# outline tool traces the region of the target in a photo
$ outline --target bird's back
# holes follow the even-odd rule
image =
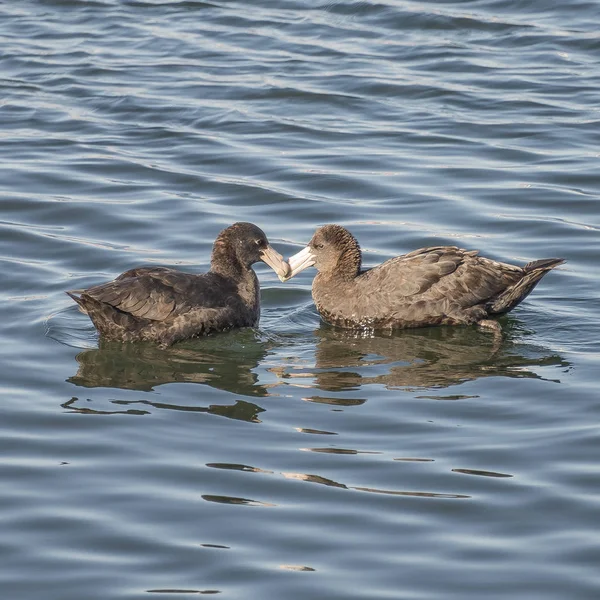
[[[80,296],[69,294],[89,316],[100,333],[104,338],[125,341],[148,340],[157,341],[168,345],[177,340],[235,327],[250,326],[257,322],[259,314],[258,293],[250,290],[244,299],[240,294],[240,286],[258,289],[255,273],[249,270],[248,282],[237,282],[214,272],[197,275],[162,267],[141,267],[125,272],[112,281],[92,287],[82,292]]]

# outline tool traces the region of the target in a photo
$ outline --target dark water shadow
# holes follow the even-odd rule
[[[556,367],[569,368],[570,364],[555,352],[523,341],[523,332],[514,324],[505,324],[504,335],[499,339],[490,334],[468,327],[442,327],[400,331],[389,334],[372,334],[367,336],[330,327],[323,324],[316,331],[315,368],[287,370],[280,375],[285,379],[314,377],[314,387],[327,391],[360,390],[371,384],[384,385],[387,389],[420,390],[433,390],[446,388],[485,377],[534,378],[560,382],[557,378],[546,378],[538,372],[542,367]]]
[[[181,405],[174,403],[160,402],[145,400],[109,400],[113,407],[109,410],[89,407],[76,396],[61,404],[64,409],[74,413],[90,415],[107,415],[111,414],[142,415],[149,414],[153,409],[199,413],[206,413],[254,423],[260,423],[259,414],[265,410],[255,403],[239,400],[232,404],[212,404],[208,406],[197,406]]]

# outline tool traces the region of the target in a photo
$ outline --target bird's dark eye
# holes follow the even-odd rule
[[[256,245],[260,247],[261,246],[263,245],[263,240],[261,239],[256,239],[255,242]]]
[[[315,247],[317,249],[322,249],[324,248],[324,244],[320,243],[322,244],[316,244]]]

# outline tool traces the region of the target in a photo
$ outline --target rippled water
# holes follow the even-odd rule
[[[599,344],[600,162],[600,6],[597,2],[411,1],[320,3],[281,0],[253,2],[27,0],[0,4],[0,132],[0,316],[0,479],[0,585],[3,597],[25,599],[187,598],[191,593],[245,599],[599,598],[600,592]],[[62,291],[103,281],[139,264],[168,264],[199,273],[207,268],[212,241],[221,228],[239,219],[256,222],[285,256],[298,250],[323,222],[344,223],[359,238],[369,266],[426,244],[453,243],[514,263],[561,255],[569,262],[547,276],[525,303],[502,321],[506,338],[499,348],[488,334],[471,328],[440,328],[364,338],[322,325],[310,299],[311,270],[283,286],[264,265],[257,267],[264,294],[261,327],[183,343],[163,352],[150,345],[99,344],[93,328]]]

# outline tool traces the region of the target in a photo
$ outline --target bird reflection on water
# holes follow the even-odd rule
[[[511,342],[510,326],[501,346],[493,337],[471,328],[442,327],[363,336],[322,324],[311,337],[265,338],[252,329],[198,340],[163,350],[149,344],[126,344],[102,342],[98,349],[87,350],[77,355],[78,372],[67,381],[82,387],[105,387],[149,391],[163,384],[179,382],[202,384],[240,396],[257,398],[289,393],[290,386],[328,392],[360,391],[363,399],[315,396],[311,401],[335,404],[361,404],[367,400],[369,386],[375,384],[391,389],[437,391],[484,377],[545,378],[538,372],[541,367],[569,367],[568,363],[559,355],[545,348],[524,343],[521,331],[516,336],[518,343]],[[209,412],[238,419],[257,422],[259,413],[265,410],[254,403],[237,398],[234,403],[195,407],[161,404],[149,399],[117,402],[128,406],[144,404],[158,408]],[[71,400],[64,407],[90,413],[90,407],[78,409],[78,402]],[[449,400],[464,396],[443,396]],[[303,358],[298,359],[299,347]]]
[[[77,374],[69,378],[70,382],[83,387],[113,387],[149,391],[163,384],[180,382],[206,384],[212,387],[247,396],[267,396],[269,391],[263,386],[258,384],[258,376],[253,370],[263,361],[270,344],[262,342],[253,331],[248,329],[241,333],[234,332],[190,342],[184,342],[172,348],[162,349],[153,344],[139,343],[126,344],[100,341],[99,348],[82,351],[75,357],[79,365]]]
[[[253,330],[247,330],[206,338],[193,342],[184,342],[174,347],[162,349],[153,344],[125,344],[118,342],[100,342],[98,348],[86,350],[77,355],[78,372],[67,380],[77,386],[89,388],[106,387],[129,390],[150,391],[161,385],[169,383],[191,383],[204,384],[217,389],[248,397],[263,397],[268,395],[267,387],[258,383],[258,376],[254,370],[264,360],[270,345],[261,341]],[[201,405],[180,405],[147,399],[131,401],[127,400],[111,401],[115,405],[126,406],[123,410],[100,411],[92,409],[88,406],[81,407],[77,397],[63,404],[63,408],[82,413],[90,413],[125,412],[129,414],[147,413],[150,408],[154,408],[208,413],[251,422],[260,422],[258,415],[265,410],[253,402],[237,399],[232,403]]]
[[[315,388],[328,391],[360,390],[371,384],[379,384],[389,389],[420,390],[439,390],[484,377],[498,376],[516,378],[544,378],[536,372],[536,368],[552,366],[568,367],[568,363],[559,355],[541,347],[511,341],[510,328],[502,342],[473,328],[459,328],[445,327],[398,331],[391,334],[377,333],[367,335],[323,325],[314,332],[317,339],[314,368],[282,369],[279,374],[291,383],[296,377],[305,383],[313,377]]]

